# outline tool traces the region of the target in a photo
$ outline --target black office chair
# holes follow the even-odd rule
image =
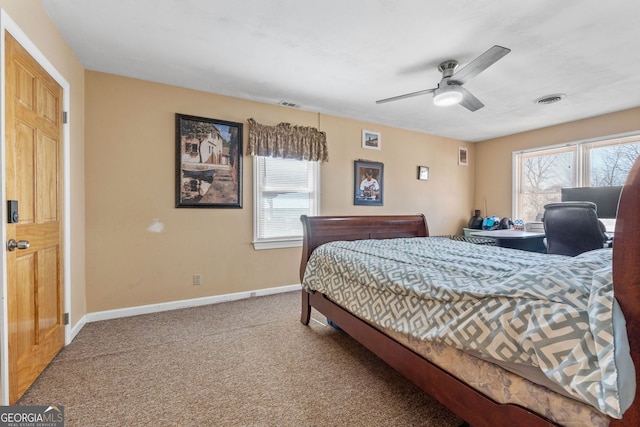
[[[544,205],[543,223],[546,237],[547,253],[574,256],[587,251],[604,247],[609,237],[605,233],[605,226],[598,218],[595,204],[591,202],[561,202]]]

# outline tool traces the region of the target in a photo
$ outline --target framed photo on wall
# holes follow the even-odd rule
[[[377,132],[362,129],[362,148],[381,150],[381,134]]]
[[[464,166],[468,166],[468,149],[464,147],[459,147],[458,164]]]
[[[383,206],[384,187],[383,170],[383,163],[360,160],[354,161],[354,205],[364,205]]]
[[[421,180],[428,180],[429,178],[429,167],[425,166],[418,166],[418,179]]]
[[[242,208],[242,156],[243,124],[239,123],[175,113],[176,151],[175,186],[176,208]]]

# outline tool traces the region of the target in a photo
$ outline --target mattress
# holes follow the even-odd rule
[[[621,379],[635,376],[628,351],[615,351],[625,345],[614,341],[613,309],[614,303],[611,275],[611,249],[588,252],[577,257],[529,253],[491,246],[479,246],[443,238],[424,238],[331,242],[316,249],[309,260],[302,288],[321,292],[359,317],[388,331],[459,349],[484,359],[502,362],[506,366],[538,371],[562,393],[592,406],[611,417],[620,417],[635,394],[635,384],[625,384]]]

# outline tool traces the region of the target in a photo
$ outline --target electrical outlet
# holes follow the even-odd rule
[[[200,285],[201,283],[201,275],[199,274],[194,274],[193,277],[193,285]]]

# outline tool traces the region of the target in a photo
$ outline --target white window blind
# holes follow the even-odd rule
[[[319,163],[314,161],[295,160],[270,157],[254,156],[254,248],[261,249],[296,246],[300,246],[302,241],[302,224],[300,220],[301,215],[317,215],[319,211]]]

